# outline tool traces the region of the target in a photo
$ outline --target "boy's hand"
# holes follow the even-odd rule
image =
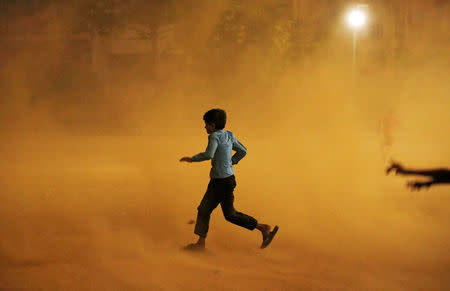
[[[193,162],[191,157],[182,157],[180,160],[180,162],[187,162],[192,163]]]
[[[427,189],[434,183],[431,181],[422,182],[420,181],[409,181],[407,184],[408,187],[412,189],[410,190],[421,190],[422,187]]]

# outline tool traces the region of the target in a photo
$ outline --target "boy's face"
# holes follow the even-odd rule
[[[213,123],[209,124],[211,123],[206,123],[205,121],[205,128],[208,134],[210,134],[214,132],[215,132],[215,124]]]

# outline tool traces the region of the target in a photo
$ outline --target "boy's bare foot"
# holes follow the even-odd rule
[[[263,236],[263,240],[270,234],[271,226],[266,224],[258,224],[256,228],[261,232]]]
[[[263,236],[263,240],[261,246],[261,248],[265,248],[266,247],[270,244],[278,230],[278,226],[275,226],[273,230],[271,232],[271,226],[266,224],[258,224],[256,228],[261,231],[261,232]]]
[[[276,234],[278,230],[278,226],[275,226],[272,231],[269,232],[263,239],[263,241],[260,248],[262,249],[267,247],[272,241]]]
[[[182,249],[193,251],[198,251],[205,250],[205,243],[206,239],[202,237],[199,237],[197,242],[195,243],[189,244]]]
[[[205,245],[200,244],[196,243],[192,243],[187,245],[182,249],[186,250],[191,251],[201,251],[205,250]]]

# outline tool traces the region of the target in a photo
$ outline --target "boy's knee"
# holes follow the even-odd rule
[[[224,213],[223,213],[226,220],[231,222],[232,221],[233,221],[236,215],[236,212],[233,208],[232,210],[224,211]]]

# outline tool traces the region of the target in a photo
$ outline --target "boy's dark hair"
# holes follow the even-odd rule
[[[210,124],[214,123],[216,129],[220,130],[224,128],[226,123],[226,113],[224,110],[220,109],[211,109],[204,114],[203,119],[206,123]]]

